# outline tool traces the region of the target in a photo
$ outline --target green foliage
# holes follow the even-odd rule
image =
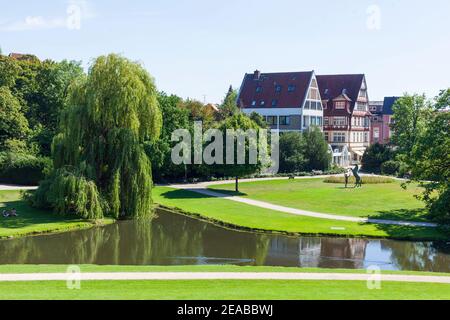
[[[363,176],[362,179],[362,184],[376,184],[391,183],[395,182],[395,180],[391,178],[375,176]],[[346,179],[342,176],[332,176],[324,179],[325,184],[326,183],[335,183],[344,184]],[[350,177],[349,182],[351,184],[355,183],[355,179],[354,177]]]
[[[37,185],[51,169],[52,163],[49,158],[37,157],[31,155],[18,153],[5,152],[0,154],[0,182],[9,184],[28,185]]]
[[[398,147],[400,157],[408,157],[418,140],[424,133],[428,125],[431,113],[431,107],[425,96],[413,95],[406,94],[397,100],[393,106],[393,122],[392,126],[393,134],[391,140],[394,145]]]
[[[239,112],[239,109],[237,105],[237,98],[238,94],[236,90],[235,91],[231,85],[222,103],[219,108],[220,113],[220,117],[221,119],[225,119],[229,117],[234,115]]]
[[[304,150],[303,154],[305,159],[306,159],[305,168],[306,171],[319,170],[325,171],[329,169],[331,165],[332,157],[329,151],[327,142],[325,140],[324,135],[318,127],[314,126],[303,132]]]
[[[80,79],[70,89],[68,107],[61,114],[59,134],[55,137],[52,147],[55,170],[48,180],[44,181],[41,185],[35,204],[42,206],[48,205],[59,212],[74,213],[85,218],[96,219],[108,214],[116,218],[132,218],[148,216],[152,213],[151,190],[152,186],[151,165],[143,147],[145,141],[153,143],[157,140],[161,127],[161,116],[158,106],[155,86],[152,78],[141,66],[117,55],[112,54],[97,58],[86,79]],[[39,195],[46,191],[47,195],[43,200]],[[72,197],[67,196],[74,191]]]
[[[393,153],[390,147],[377,143],[375,143],[367,148],[362,158],[362,166],[365,171],[371,172],[375,172],[377,173],[381,171],[381,167],[384,162],[388,161],[393,159]]]
[[[256,112],[252,112],[249,116],[249,118],[255,122],[260,128],[268,128],[268,126],[264,119],[262,115]]]
[[[249,149],[254,148],[258,141],[252,141],[252,139],[245,139],[245,149],[246,159],[245,164],[238,164],[237,140],[235,136],[234,143],[234,164],[217,164],[214,169],[216,173],[220,173],[227,177],[236,177],[236,188],[238,188],[238,178],[247,175],[255,173],[261,170],[263,165],[258,158],[256,165],[248,162]],[[226,130],[235,130],[236,133],[239,130],[245,131],[250,130],[256,130],[256,134],[260,128],[256,123],[247,116],[242,113],[237,113],[221,122],[218,128],[223,133],[223,141],[226,142]],[[224,147],[223,154],[226,155],[226,147],[224,142]]]
[[[304,141],[301,133],[297,132],[287,132],[282,134],[281,135],[279,140],[280,154],[280,164],[279,171],[283,173],[291,173],[296,172],[303,171],[307,161],[304,156]]]
[[[401,162],[393,160],[389,160],[387,161],[382,163],[381,168],[381,173],[387,175],[398,175],[401,166]]]
[[[419,99],[414,96],[405,98],[407,102],[413,102],[414,108],[408,108],[416,112],[406,113],[405,118],[415,119],[409,126],[410,130],[403,130],[406,125],[398,125],[398,128],[404,131],[395,132],[396,142],[400,143],[409,136],[411,141],[403,143],[400,152],[401,158],[406,164],[411,174],[412,180],[417,181],[424,187],[424,191],[420,197],[426,203],[430,213],[436,221],[450,222],[450,204],[449,200],[450,178],[450,112],[443,110],[448,107],[450,103],[450,89],[446,89],[441,91],[440,95],[434,101],[433,111],[415,100]],[[402,120],[398,112],[405,109],[405,105],[410,106],[411,103],[407,104],[405,103],[394,109],[398,114],[397,120],[403,123],[408,121]],[[412,130],[411,128],[417,128],[416,132],[412,132],[413,136],[407,134]],[[412,118],[411,114],[416,115]],[[419,102],[424,100],[420,98]],[[400,168],[401,171],[405,169]]]
[[[0,148],[4,150],[6,141],[13,139],[20,140],[25,139],[29,133],[28,121],[25,117],[22,112],[22,108],[18,99],[14,97],[9,89],[5,86],[0,87]]]

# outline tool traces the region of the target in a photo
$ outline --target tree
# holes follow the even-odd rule
[[[303,155],[306,160],[305,168],[307,171],[318,170],[322,170],[324,171],[330,169],[332,157],[329,151],[328,145],[322,132],[318,127],[314,126],[303,132],[304,149]]]
[[[0,88],[0,150],[4,151],[7,145],[14,141],[19,141],[25,139],[29,133],[28,121],[27,120],[21,111],[21,106],[19,100],[15,98],[7,87],[4,86]]]
[[[229,89],[222,103],[219,107],[220,115],[221,119],[225,119],[239,112],[239,109],[237,105],[237,98],[238,94],[236,90],[235,91],[231,85],[230,85]]]
[[[406,94],[397,100],[393,106],[393,123],[392,125],[393,135],[391,140],[394,145],[398,147],[399,154],[404,158],[409,156],[418,139],[425,131],[430,118],[431,108],[429,103],[424,95],[421,96],[417,95],[410,95]]]
[[[48,179],[42,182],[32,201],[35,206],[48,206],[60,213],[73,213],[85,218],[96,219],[108,215],[118,218],[133,218],[150,216],[152,208],[151,191],[152,185],[151,164],[143,148],[144,141],[156,141],[159,135],[161,126],[161,116],[158,106],[156,89],[152,78],[141,66],[115,54],[97,58],[87,76],[72,86],[69,93],[68,108],[62,111],[59,132],[53,141],[52,152],[54,170]]]
[[[381,167],[384,162],[388,161],[393,159],[393,153],[390,148],[384,145],[376,143],[366,149],[362,158],[362,165],[364,170],[371,172],[380,172]]]
[[[238,140],[235,136],[233,140],[234,159],[233,164],[229,164],[225,163],[216,165],[216,170],[226,176],[231,176],[235,177],[235,191],[239,193],[239,184],[238,179],[243,176],[255,173],[262,169],[262,164],[260,159],[256,159],[255,163],[250,163],[253,161],[249,161],[249,151],[257,146],[258,141],[253,139],[246,139],[242,147],[245,152],[244,154],[240,153],[238,145],[239,144]],[[226,119],[220,123],[219,128],[223,135],[223,141],[226,142],[226,134],[227,130],[234,130],[236,133],[239,129],[244,132],[248,130],[255,130],[258,134],[259,126],[248,117],[242,113],[238,113]],[[245,160],[245,164],[239,164],[238,157],[243,156]],[[226,155],[226,146],[224,146],[223,154]]]
[[[280,159],[279,157],[280,165],[280,172],[287,173],[299,172],[303,170],[305,165],[307,161],[304,156],[305,146],[302,134],[299,132],[286,132],[281,135],[279,141]]]
[[[189,121],[189,110],[186,108],[181,108],[179,107],[182,102],[180,97],[173,95],[170,96],[163,92],[158,94],[158,101],[162,115],[163,123],[160,139],[154,143],[148,142],[145,144],[146,154],[150,157],[152,164],[152,170],[154,175],[154,179],[161,181],[167,178],[177,178],[185,175],[185,166],[173,164],[171,158],[171,149],[174,144],[171,140],[172,133],[177,129],[189,129],[191,125]]]
[[[268,128],[268,126],[264,119],[262,115],[256,112],[252,112],[249,116],[249,118],[255,122],[259,127],[264,129]]]
[[[419,137],[414,146],[410,155],[406,160],[411,170],[413,180],[418,181],[425,189],[421,197],[427,204],[430,213],[432,217],[439,221],[450,222],[450,121],[450,113],[442,110],[450,105],[449,101],[450,89],[442,91],[436,99],[435,110],[431,115],[431,119],[425,132]]]

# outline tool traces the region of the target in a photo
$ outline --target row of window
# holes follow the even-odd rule
[[[291,121],[290,116],[264,116],[263,118],[268,125],[274,126],[279,125],[281,126],[286,125],[290,125]],[[310,126],[322,126],[323,122],[323,118],[320,116],[303,116],[303,128],[306,128]]]
[[[305,109],[318,110],[322,110],[322,105],[320,101],[311,101],[307,100],[305,104]],[[272,99],[271,103],[271,107],[277,107],[278,105],[278,99]],[[266,101],[264,100],[260,100],[259,102],[259,106],[264,106],[266,105]],[[251,104],[251,106],[257,106],[257,101],[255,100],[253,100]]]
[[[352,142],[363,142],[367,143],[369,140],[369,136],[368,132],[353,132],[351,137],[352,137],[351,143]],[[345,143],[346,141],[346,132],[333,132],[332,135],[332,142],[339,143]],[[326,141],[330,141],[330,133],[328,132],[324,132],[325,138]]]
[[[290,84],[287,89],[289,93],[290,92],[294,92],[296,90],[296,86],[294,84]],[[275,92],[280,93],[282,90],[282,86],[280,85],[275,85]],[[255,90],[257,94],[263,92],[263,87],[261,86],[257,86]]]

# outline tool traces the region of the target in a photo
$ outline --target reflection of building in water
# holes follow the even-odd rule
[[[303,238],[300,239],[276,237],[271,239],[266,260],[266,264],[273,265],[332,268],[363,268],[367,245],[368,241],[363,239]]]

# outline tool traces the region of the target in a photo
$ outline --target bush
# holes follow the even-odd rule
[[[400,169],[401,163],[398,161],[391,160],[384,162],[381,166],[381,170],[382,174],[391,175],[398,175]]]
[[[362,184],[375,184],[390,183],[394,182],[394,179],[386,177],[372,176],[362,176]],[[325,184],[326,183],[337,183],[344,184],[346,179],[342,176],[331,176],[333,177],[328,177],[324,179]],[[349,182],[351,184],[355,183],[355,179],[354,177],[350,177]]]
[[[3,183],[26,185],[38,185],[39,181],[43,180],[45,176],[50,170],[52,166],[52,161],[48,158],[40,157],[36,157],[32,155],[4,153],[0,155],[0,182]]]
[[[429,209],[430,215],[433,219],[439,222],[448,223],[450,223],[450,189],[447,189],[441,194],[429,205]]]
[[[380,173],[381,167],[384,162],[392,160],[393,156],[393,153],[390,148],[384,145],[378,144],[380,143],[375,143],[366,149],[361,161],[362,163],[362,169],[367,172]]]

